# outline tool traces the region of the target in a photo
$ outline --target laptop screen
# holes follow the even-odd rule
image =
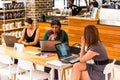
[[[65,43],[60,43],[55,45],[56,49],[59,59],[61,59],[72,55],[70,51],[68,43],[67,42]]]
[[[40,40],[41,51],[44,52],[56,52],[55,44],[61,43],[61,41],[57,41],[45,40]]]
[[[14,43],[17,42],[17,38],[15,36],[7,35],[2,35],[6,44],[6,46],[14,47]]]

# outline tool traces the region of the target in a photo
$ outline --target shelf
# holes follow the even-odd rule
[[[13,12],[25,10],[26,9],[13,9],[11,10],[0,10],[0,14],[2,12]]]
[[[1,0],[0,3],[4,6],[1,7],[0,14],[1,18],[0,19],[0,43],[1,41],[1,37],[2,33],[10,34],[14,35],[13,34],[21,36],[22,35],[18,33],[22,33],[21,32],[24,28],[24,26],[20,26],[24,24],[24,22],[26,15],[26,5],[25,4],[27,3],[23,1],[25,0],[19,0],[21,1],[17,0]],[[15,2],[12,2],[13,1]]]
[[[26,19],[24,18],[14,18],[16,19],[12,19],[0,20],[1,21],[6,21],[4,22],[11,21],[22,20]]]
[[[21,28],[16,28],[4,30],[5,29],[0,29],[1,33],[2,32],[12,31],[22,29],[25,27],[19,27]]]

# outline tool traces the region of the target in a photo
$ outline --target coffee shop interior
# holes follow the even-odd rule
[[[69,46],[75,47],[80,49],[81,39],[81,38],[84,33],[84,28],[88,25],[95,25],[99,31],[100,37],[102,42],[104,43],[110,63],[108,64],[111,66],[106,67],[106,71],[105,75],[105,79],[103,80],[110,80],[106,78],[107,73],[111,73],[111,80],[120,80],[120,75],[119,77],[120,71],[120,20],[120,0],[70,0],[72,1],[70,4],[69,0],[0,0],[0,60],[0,74],[1,78],[0,80],[34,80],[31,76],[38,75],[42,78],[37,78],[36,76],[35,80],[36,80],[40,79],[41,80],[54,80],[54,73],[54,69],[58,69],[58,79],[55,79],[56,80],[71,80],[71,75],[73,64],[64,63],[60,62],[58,58],[57,53],[50,53],[56,56],[41,56],[41,51],[41,47],[27,46],[22,44],[22,45],[16,42],[15,43],[13,47],[8,47],[5,40],[4,35],[12,36],[16,37],[17,40],[21,38],[23,29],[25,28],[25,20],[30,17],[33,21],[33,26],[37,28],[39,28],[39,40],[43,40],[46,32],[51,29],[51,25],[50,23],[54,20],[59,20],[61,24],[61,29],[63,30],[67,33],[68,37]],[[21,64],[25,67],[29,65],[29,66],[34,66],[34,71],[39,71],[40,73],[35,74],[31,72],[29,77],[27,78],[21,76],[26,72],[21,71],[22,74],[18,71],[18,66],[20,67]],[[44,72],[44,70],[45,66],[51,68],[51,71],[48,73]],[[15,69],[11,72],[12,68],[11,64],[12,65],[17,65]],[[5,58],[9,58],[12,62],[8,61],[9,63],[5,60]],[[7,69],[8,66],[9,68],[8,73],[3,71]],[[18,60],[18,64],[14,63],[15,59],[17,59]],[[89,63],[93,63],[95,61],[91,60],[87,62]],[[55,64],[51,64],[51,62],[49,61],[54,61]],[[31,64],[25,63],[25,61],[31,63],[33,64]],[[30,73],[29,69],[25,71]],[[3,61],[1,57],[2,56],[3,56],[4,55]],[[7,43],[12,43],[13,41],[9,42]],[[47,64],[47,62],[50,62],[50,64]],[[80,44],[78,45],[73,45],[75,44]],[[39,53],[40,55],[35,55]],[[21,63],[20,64],[19,63],[19,59]],[[72,54],[75,55],[79,55],[77,54]],[[96,1],[97,3],[93,2]],[[116,60],[116,62],[113,61]],[[27,76],[29,75],[24,75]],[[30,68],[31,71],[31,67]]]

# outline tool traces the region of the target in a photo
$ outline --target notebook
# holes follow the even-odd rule
[[[53,40],[55,41],[49,40],[40,40],[41,51],[44,52],[56,52],[55,44],[61,43],[61,41],[59,41]]]
[[[5,46],[14,47],[14,43],[17,42],[17,38],[15,36],[7,35],[2,35],[5,43],[7,45]]]
[[[70,64],[68,63],[69,64],[64,63],[60,62],[62,61],[56,60],[52,60],[45,62],[49,65],[60,67],[66,66]]]
[[[72,52],[71,54],[68,43],[60,43],[55,45],[58,56],[59,60],[66,63],[74,63],[79,61],[80,60],[79,55],[75,56],[72,56]]]

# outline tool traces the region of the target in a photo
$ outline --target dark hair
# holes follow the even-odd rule
[[[53,25],[58,25],[61,29],[61,24],[59,20],[53,20],[51,23],[51,27]]]
[[[89,25],[85,27],[84,32],[84,36],[85,42],[87,46],[88,50],[91,46],[98,44],[98,41],[100,41],[99,33],[97,28],[93,25]]]
[[[25,22],[29,23],[30,24],[34,23],[32,22],[34,21],[30,18],[26,18]]]

